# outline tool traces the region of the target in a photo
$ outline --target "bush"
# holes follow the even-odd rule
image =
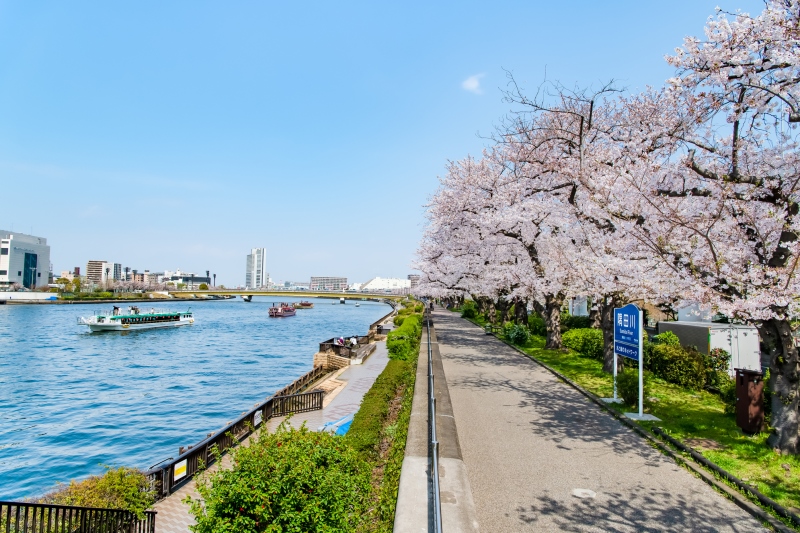
[[[472,305],[468,305],[464,304],[466,305],[462,308],[461,317],[469,319],[475,319],[477,316],[477,312],[476,308]]]
[[[393,321],[396,326],[400,327],[405,320],[406,316],[400,315],[398,315],[394,317]]]
[[[283,423],[274,434],[260,430],[248,444],[231,450],[233,468],[221,468],[198,479],[197,490],[202,499],[186,499],[197,523],[190,528],[196,533],[290,531],[314,532],[355,531],[362,520],[370,495],[370,468],[342,438],[325,432],[311,432],[304,426],[297,430]]]
[[[652,347],[648,365],[652,370],[654,374],[670,382],[692,389],[698,390],[702,389],[706,381],[706,368],[704,362],[704,356],[695,350],[686,349],[668,344],[658,344]]]
[[[724,402],[724,412],[727,414],[735,414],[737,397],[736,396],[736,384],[735,380],[726,375],[726,380],[721,383],[718,387],[722,401]]]
[[[529,329],[533,335],[541,336],[543,337],[547,335],[547,331],[545,322],[543,318],[537,314],[531,314],[528,318]]]
[[[603,359],[603,334],[601,330],[590,328],[582,328],[578,329],[572,329],[564,333],[562,337],[562,341],[563,345],[585,356],[599,359]]]
[[[54,491],[44,496],[38,503],[91,507],[122,509],[133,512],[141,519],[144,515],[144,511],[151,507],[155,500],[154,493],[150,490],[149,483],[143,472],[135,469],[121,467],[117,469],[106,467],[107,471],[103,475],[90,477],[78,482],[72,481],[67,485],[60,486]]]
[[[207,284],[205,283],[201,283],[198,288],[200,290],[208,290],[209,288]]]
[[[529,339],[529,333],[527,329],[523,325],[515,324],[506,330],[506,336],[511,343],[521,346],[526,344]]]
[[[704,386],[719,389],[724,384],[726,379],[730,379],[728,372],[729,363],[731,356],[727,351],[721,348],[713,348],[709,355],[704,357],[704,364],[706,367],[706,382]]]
[[[638,370],[628,370],[622,372],[617,375],[617,390],[619,395],[626,404],[633,406],[638,405],[639,381]],[[646,372],[643,376],[643,388],[645,403],[650,393],[650,383],[649,376]]]
[[[591,328],[592,324],[591,319],[587,316],[580,316],[568,315],[562,318],[560,327],[562,332],[565,332],[574,329],[586,329]]]
[[[410,360],[416,357],[422,328],[421,321],[421,315],[414,314],[406,317],[398,328],[388,333],[386,341],[390,359]]]
[[[653,343],[658,344],[672,346],[680,346],[680,341],[678,337],[674,332],[670,331],[665,331],[653,337]]]

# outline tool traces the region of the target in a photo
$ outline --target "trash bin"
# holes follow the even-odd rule
[[[378,326],[377,324],[376,330],[377,334],[382,334],[383,330],[383,326],[379,324]]]
[[[763,373],[756,371],[736,368],[736,422],[743,432],[749,434],[757,434],[763,430],[764,418],[764,407],[763,390],[764,386]]]

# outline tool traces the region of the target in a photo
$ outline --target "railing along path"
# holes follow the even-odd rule
[[[145,511],[144,516],[141,520],[133,513],[126,510],[106,509],[48,504],[0,501],[0,532],[9,533],[155,533],[156,511]]]
[[[427,349],[428,353],[428,398],[429,412],[428,416],[429,434],[429,452],[431,464],[430,477],[433,506],[434,531],[437,533],[442,533],[442,525],[440,491],[439,485],[438,442],[436,434],[436,403],[434,389],[434,381],[432,355],[430,328],[430,310],[426,314]]]

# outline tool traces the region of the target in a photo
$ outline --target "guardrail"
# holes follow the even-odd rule
[[[430,329],[430,313],[429,310],[426,314],[427,347],[428,353],[428,401],[429,411],[428,415],[429,437],[429,452],[431,464],[430,474],[433,508],[434,531],[437,533],[442,533],[442,526],[441,505],[439,485],[438,448],[438,442],[436,434],[436,403],[434,389],[434,381],[431,344]]]
[[[322,409],[324,392],[319,390],[296,394],[276,395],[268,399],[221,430],[198,443],[181,452],[177,458],[160,463],[158,467],[150,470],[146,474],[157,499],[162,499],[200,471],[203,466],[207,467],[216,461],[216,450],[222,455],[252,433],[256,429],[271,418],[290,414]],[[283,389],[279,393],[299,387],[302,382],[309,383],[326,372],[318,367]]]
[[[132,512],[124,510],[19,502],[0,501],[0,530],[4,533],[63,533],[67,532],[94,533],[155,533],[156,511],[145,511],[145,517],[140,519]]]

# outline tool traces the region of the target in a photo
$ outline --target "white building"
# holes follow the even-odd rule
[[[249,255],[247,255],[245,284],[246,288],[250,289],[269,288],[269,275],[266,271],[266,252],[265,248],[254,248]]]
[[[50,264],[50,248],[44,238],[19,233],[0,230],[0,287],[8,287],[14,283],[18,283],[23,286],[30,289],[48,284]]]
[[[411,280],[407,279],[375,277],[362,285],[361,287],[361,291],[372,292],[395,291],[405,289],[410,289],[411,285]]]
[[[312,291],[345,291],[347,288],[347,277],[316,276],[312,276],[310,280],[309,289]]]

